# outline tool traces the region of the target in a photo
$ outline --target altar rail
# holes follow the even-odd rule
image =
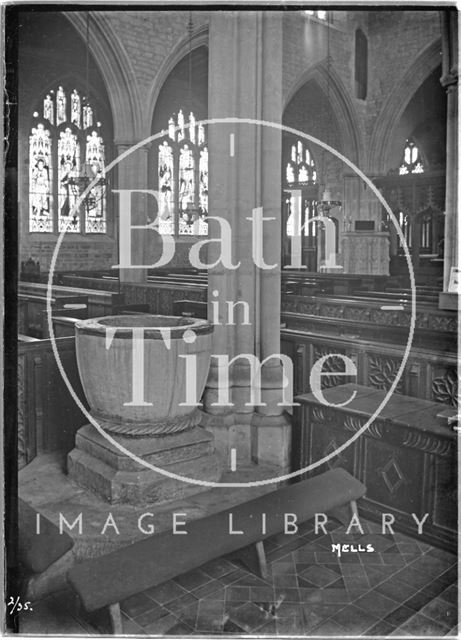
[[[20,467],[29,462],[38,454],[58,450],[70,451],[74,447],[75,433],[87,420],[73,400],[60,374],[52,349],[50,340],[22,340],[18,344],[18,455]],[[63,368],[74,390],[87,408],[77,369],[74,337],[66,337],[55,340]]]

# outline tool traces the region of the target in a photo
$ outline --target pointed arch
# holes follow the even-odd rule
[[[169,75],[180,61],[188,55],[190,51],[198,48],[204,46],[208,49],[209,41],[209,29],[207,24],[197,27],[193,32],[191,37],[186,36],[181,40],[176,45],[160,67],[153,81],[146,100],[147,106],[143,123],[143,129],[146,133],[145,136],[153,134],[151,130],[155,109],[160,92]]]
[[[365,158],[363,140],[360,131],[359,121],[354,104],[340,77],[333,68],[328,69],[326,59],[302,73],[292,86],[285,97],[283,108],[284,111],[297,92],[308,82],[314,80],[326,96],[329,92],[332,109],[337,121],[343,147],[340,151],[348,158],[360,166]]]
[[[114,137],[116,141],[127,141],[131,142],[139,139],[142,134],[142,123],[141,102],[137,85],[133,80],[136,76],[129,59],[107,16],[98,13],[98,20],[91,21],[91,29],[90,50],[99,67],[100,72],[104,79],[111,106],[114,129]],[[63,12],[64,14],[84,41],[86,36],[86,23],[85,12]]]
[[[442,61],[441,52],[442,47],[440,37],[424,50],[396,83],[393,90],[384,104],[378,117],[371,138],[369,156],[369,168],[372,173],[385,174],[391,169],[390,162],[391,153],[395,143],[394,139],[403,113],[417,90]]]

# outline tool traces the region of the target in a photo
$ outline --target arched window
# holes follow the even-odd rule
[[[424,166],[422,161],[420,152],[418,148],[412,140],[406,140],[402,161],[399,168],[399,175],[404,175],[412,173],[424,173]]]
[[[312,16],[317,18],[320,20],[327,20],[328,16],[328,12],[324,10],[304,10],[304,14],[308,16]]]
[[[75,89],[69,94],[60,85],[56,92],[50,91],[43,99],[41,113],[37,112],[33,114],[34,122],[29,139],[29,231],[34,232],[106,233],[106,196],[103,184],[105,161],[105,150],[103,138],[100,133],[101,123],[96,120],[92,107]],[[75,206],[81,191],[79,187],[82,176],[86,176],[87,183],[97,177],[98,181],[86,198],[85,202],[76,211]]]
[[[367,38],[361,29],[357,29],[355,35],[355,85],[356,97],[359,99],[365,100],[367,96],[367,86],[368,64],[368,43]]]
[[[187,126],[181,109],[176,118],[172,116],[168,123],[168,130],[158,146],[158,162],[157,169],[159,200],[158,230],[161,234],[195,235],[208,235],[208,153],[205,128],[202,123],[197,123],[193,113],[190,113]]]
[[[312,196],[312,191],[316,192],[317,182],[317,171],[313,157],[305,142],[301,140],[297,140],[291,144],[290,151],[290,155],[285,167],[285,188],[299,190],[302,192],[301,206],[300,216],[298,218],[294,205],[294,196],[288,193],[285,202],[288,212],[286,227],[286,236],[303,235],[307,237],[316,237],[316,223],[310,223],[309,220],[316,216],[316,208],[317,202]],[[300,230],[304,227],[302,234]]]

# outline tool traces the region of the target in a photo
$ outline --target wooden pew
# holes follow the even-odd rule
[[[26,343],[35,342],[39,341],[39,338],[37,338],[30,336],[22,334],[18,334],[18,341],[21,342]]]
[[[41,338],[45,337],[43,331],[43,321],[44,313],[46,316],[47,299],[46,295],[36,295],[29,293],[24,293],[20,292],[18,295],[19,313],[19,329],[21,333]],[[77,295],[69,295],[54,295],[50,302],[52,310],[60,309],[64,309],[66,305],[82,305],[86,308],[88,304],[87,296]]]
[[[18,444],[19,468],[32,460],[36,455],[57,450],[68,452],[75,446],[75,433],[87,420],[75,403],[62,378],[57,365],[50,339],[18,342]],[[75,337],[56,338],[56,346],[65,372],[76,393],[85,407],[88,408],[78,373],[75,350]]]
[[[206,302],[201,302],[189,300],[185,299],[186,300],[178,300],[173,303],[173,315],[177,315],[207,319],[207,308],[208,306]]]
[[[113,315],[114,306],[124,304],[124,295],[108,290],[89,289],[80,287],[53,285],[52,290],[53,297],[72,297],[79,296],[86,297],[88,306],[88,317],[97,317],[107,315]],[[24,283],[22,281],[19,285],[19,294],[26,294],[46,297],[48,289],[47,285],[42,283]],[[73,303],[70,299],[68,302]]]
[[[324,513],[350,503],[352,513],[357,514],[356,501],[366,493],[366,487],[343,469],[337,468],[312,478],[287,486],[231,508],[186,524],[187,535],[176,535],[171,531],[155,534],[105,556],[87,560],[70,568],[68,579],[87,611],[91,612],[108,606],[113,633],[122,635],[123,629],[119,603],[126,598],[137,594],[224,555],[253,546],[261,576],[267,578],[267,570],[263,540],[284,530],[284,513],[296,514],[297,522],[301,523],[314,517],[315,513]],[[235,527],[244,532],[239,535],[229,535],[229,525],[231,517]],[[266,532],[262,534],[261,523],[263,513],[267,514]]]

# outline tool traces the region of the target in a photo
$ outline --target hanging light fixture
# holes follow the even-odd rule
[[[317,207],[319,214],[329,216],[331,209],[342,206],[342,202],[338,200],[333,200],[331,196],[331,191],[326,181],[326,170],[323,174],[324,180],[324,188],[323,193]],[[326,19],[327,17],[327,98],[328,108],[330,108],[330,74],[331,70],[330,45],[330,12],[327,12]],[[330,126],[327,129],[327,142],[329,145],[329,136]],[[325,149],[322,157],[325,158]]]
[[[105,196],[105,190],[106,180],[102,173],[104,167],[100,167],[98,159],[85,157],[85,161],[82,165],[80,175],[76,176],[70,176],[66,182],[73,195],[78,198],[82,197],[85,192],[93,181],[98,178],[91,190],[83,199],[82,203],[87,213],[91,210],[94,210]],[[82,126],[84,130],[92,125],[92,121],[93,113],[90,104],[89,73],[90,51],[90,12],[87,10],[86,23],[86,93],[83,99],[83,119]],[[100,128],[100,121],[95,125]]]

